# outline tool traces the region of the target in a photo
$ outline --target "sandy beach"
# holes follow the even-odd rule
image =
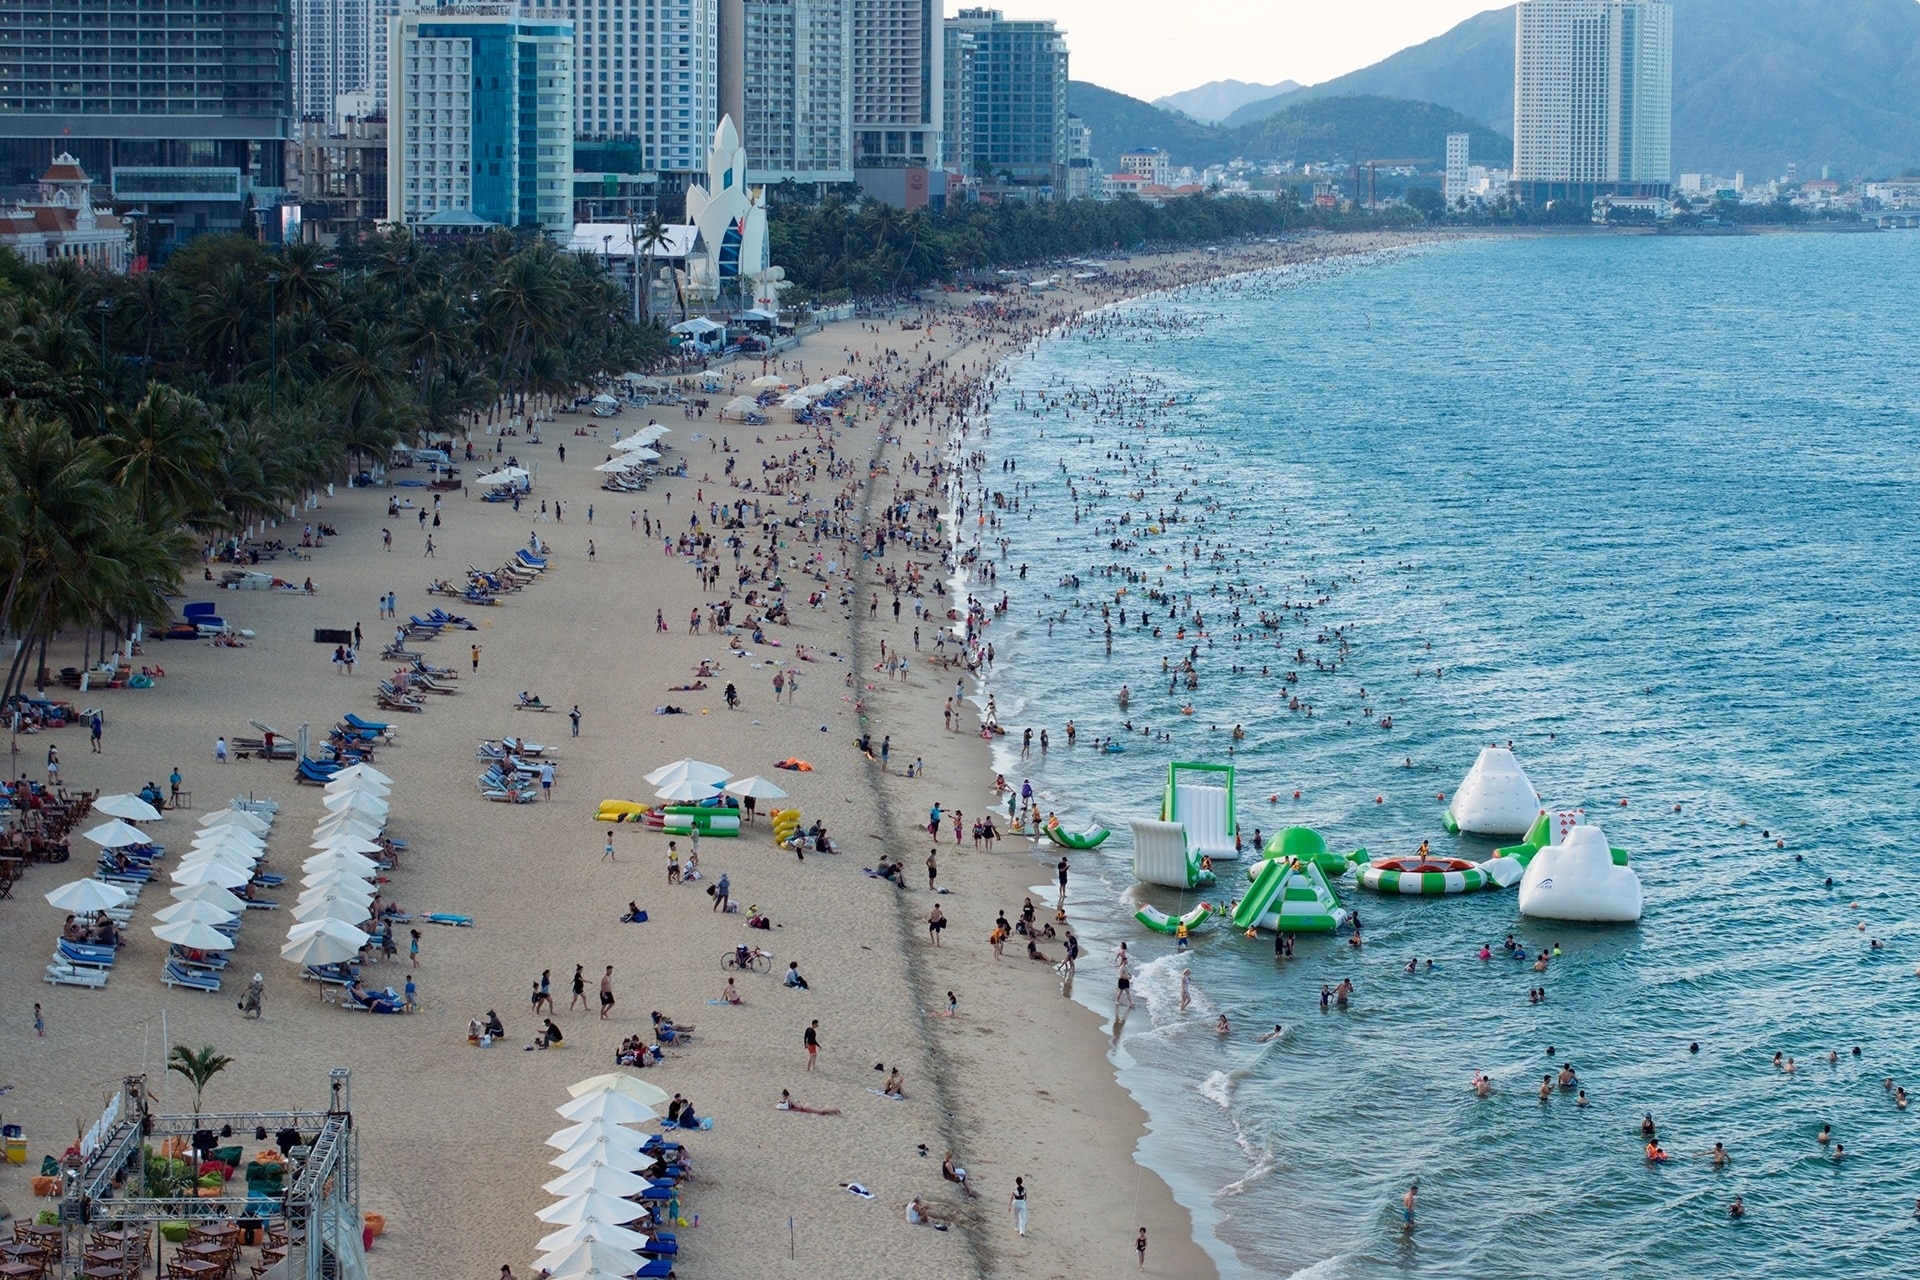
[[[985,944],[995,917],[1051,878],[1052,848],[1015,837],[991,854],[955,842],[951,814],[997,806],[975,712],[949,732],[941,712],[959,677],[927,660],[952,601],[929,508],[945,501],[932,469],[1002,357],[1090,306],[1202,278],[1409,241],[1376,235],[1117,263],[1108,276],[967,311],[979,295],[948,293],[945,311],[830,326],[769,363],[771,371],[884,379],[895,391],[824,428],[686,418],[679,405],[628,408],[611,421],[565,414],[503,445],[537,476],[521,510],[446,493],[436,529],[388,512],[389,498],[432,504],[427,489],[338,490],[267,535],[294,542],[307,521],[338,528],[309,561],[261,565],[316,592],[225,592],[189,580],[184,601],[208,601],[255,636],[244,649],[150,641],[138,662],[165,668],[153,689],[50,693],[105,713],[103,752],[90,754],[83,727],[54,731],[66,788],[130,792],[179,768],[194,803],[157,826],[157,839],[184,849],[198,817],[240,795],[279,802],[268,865],[295,880],[322,801],[285,763],[214,759],[214,739],[312,725],[317,738],[348,711],[399,726],[373,763],[393,778],[391,832],[410,841],[387,892],[404,909],[471,915],[473,928],[422,927],[420,960],[369,966],[373,985],[419,983],[420,1011],[386,1018],[332,1007],[280,957],[287,912],[247,912],[225,991],[210,996],[161,987],[165,945],[149,930],[167,887],[150,885],[105,990],[52,987],[39,980],[62,918],[41,895],[92,869],[90,844],[65,866],[34,866],[0,909],[5,1019],[0,1117],[27,1129],[29,1164],[0,1171],[0,1197],[19,1218],[37,1208],[26,1177],[94,1121],[121,1077],[142,1072],[184,1110],[184,1081],[161,1085],[166,1042],[213,1046],[236,1060],[207,1090],[209,1111],[322,1105],[329,1067],[351,1068],[365,1208],[388,1222],[368,1258],[374,1277],[529,1275],[566,1085],[612,1067],[616,1047],[660,1009],[697,1032],[645,1077],[692,1100],[714,1128],[691,1136],[678,1275],[796,1277],[1100,1276],[1134,1271],[1134,1232],[1148,1228],[1148,1274],[1206,1276],[1214,1270],[1164,1183],[1132,1158],[1145,1118],[1114,1079],[1103,1028],[1049,967]],[[651,800],[642,773],[685,755],[776,780],[841,849],[800,859],[775,845],[764,817],[735,840],[703,839],[698,883],[668,884],[665,834],[593,822],[600,799]],[[460,677],[416,715],[379,713],[380,596],[392,590],[402,619],[441,604],[479,627],[410,646]],[[729,640],[688,618],[724,601],[740,564],[756,577],[731,593],[736,625],[771,577],[762,526],[749,519],[736,560],[708,505],[755,500],[775,520],[790,624]],[[475,789],[477,743],[507,733],[552,745],[560,763],[550,803],[489,804]],[[486,609],[427,594],[428,581],[500,564],[533,536],[552,549],[539,581]],[[663,466],[686,465],[637,494],[603,492],[593,467],[650,418],[672,428]],[[721,1004],[722,956],[743,941],[774,952],[773,973],[740,977],[741,1005]],[[929,541],[861,559],[859,540],[896,503]],[[529,992],[550,971],[566,1047],[534,1052]],[[617,1003],[609,1019],[565,1005],[575,965],[593,986],[609,964]],[[313,631],[361,626],[367,643],[356,671],[342,675]],[[762,909],[776,927],[752,934],[702,892],[725,873],[735,902]],[[691,556],[665,547],[699,523],[720,585],[702,589]],[[938,843],[938,896],[926,891],[926,812],[935,802],[950,816]],[[763,370],[759,360],[720,367],[715,410]],[[233,1003],[252,972],[266,977],[265,1016],[244,1021]],[[501,1044],[469,1048],[467,1022],[494,1009],[507,1026]],[[1028,1235],[1016,1234],[1007,1198],[1019,1176],[1031,1194]],[[917,1195],[952,1231],[907,1225],[902,1206]],[[861,874],[884,854],[904,863],[906,888]],[[1084,955],[1077,981],[1112,988],[1106,956]],[[967,1168],[977,1199],[939,1176],[946,1150]],[[38,775],[46,741],[21,738],[18,770]],[[855,747],[862,732],[891,742],[886,770]],[[776,1111],[781,1090],[838,1116]],[[952,925],[932,947],[925,920],[936,901]],[[801,1033],[817,1018],[821,1053],[810,1072]],[[881,645],[911,662],[904,682],[885,671]],[[79,665],[78,639],[68,638],[47,665]],[[548,715],[513,709],[523,690],[557,709]],[[799,692],[775,701],[773,677],[799,673]],[[893,1068],[904,1075],[903,1101],[879,1094]],[[643,925],[616,922],[630,900],[649,913]],[[918,622],[906,564],[924,573]],[[779,983],[796,960],[811,989]],[[706,689],[677,691],[708,661]],[[775,771],[785,757],[809,760],[812,772]],[[33,1002],[44,1005],[46,1036],[33,1035]]]

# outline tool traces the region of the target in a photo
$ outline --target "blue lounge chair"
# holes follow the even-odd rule
[[[204,971],[185,968],[171,959],[167,964],[163,973],[163,981],[167,987],[184,987],[205,992],[219,992],[222,983],[216,975]]]
[[[422,917],[426,923],[456,927],[473,927],[473,917],[453,913],[429,912]]]
[[[335,762],[304,759],[297,764],[296,783],[311,785],[326,785],[341,766]]]
[[[230,963],[225,955],[220,953],[211,953],[198,957],[191,956],[177,944],[169,948],[169,966],[176,966],[192,971],[220,972],[225,970]]]
[[[631,1274],[638,1280],[652,1280],[673,1276],[672,1261],[666,1258],[656,1258],[646,1263]]]
[[[358,967],[345,963],[327,965],[309,965],[304,968],[301,977],[305,980],[314,980],[326,985],[350,986],[358,976]]]
[[[346,724],[357,730],[370,731],[377,734],[383,733],[393,727],[390,723],[383,722],[374,722],[366,721],[352,713],[346,713],[343,718]]]
[[[116,948],[77,943],[62,939],[57,943],[58,958],[76,966],[104,969],[113,967],[116,957]]]

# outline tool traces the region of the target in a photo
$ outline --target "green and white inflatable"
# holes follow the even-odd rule
[[[1254,871],[1247,892],[1232,909],[1231,918],[1236,928],[1246,931],[1262,928],[1285,933],[1333,932],[1348,920],[1350,912],[1340,905],[1320,867],[1315,862],[1290,859],[1266,859]]]

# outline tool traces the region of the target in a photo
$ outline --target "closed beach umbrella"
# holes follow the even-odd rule
[[[314,840],[308,847],[324,851],[351,854],[368,854],[381,852],[383,848],[380,844],[355,834],[342,832]]]
[[[541,1221],[562,1226],[570,1226],[592,1221],[616,1224],[631,1222],[642,1216],[646,1211],[632,1201],[603,1193],[589,1191],[568,1196],[541,1210],[536,1215]]]
[[[556,1132],[547,1141],[548,1146],[564,1151],[577,1146],[584,1142],[603,1141],[617,1145],[623,1143],[637,1149],[647,1141],[646,1135],[622,1127],[616,1122],[601,1120],[590,1120],[571,1125]]]
[[[613,1072],[592,1076],[569,1086],[568,1093],[575,1098],[598,1092],[614,1092],[651,1106],[664,1105],[670,1101],[670,1093],[652,1083],[622,1072]]]
[[[552,1166],[569,1171],[597,1164],[625,1171],[637,1170],[649,1167],[654,1163],[655,1157],[624,1144],[594,1141],[571,1148],[549,1162]]]
[[[611,1090],[584,1094],[560,1106],[557,1111],[565,1119],[575,1122],[602,1120],[624,1125],[656,1120],[659,1114],[650,1106]]]
[[[211,884],[230,889],[245,885],[252,877],[251,871],[215,860],[180,866],[171,873],[170,878],[175,884],[190,885]]]
[[[124,889],[97,879],[82,879],[62,885],[45,895],[50,905],[62,910],[75,913],[93,913],[125,905],[130,896]]]
[[[124,821],[116,820],[91,829],[84,833],[85,838],[106,848],[113,848],[149,843],[150,836]]]
[[[177,902],[192,901],[204,902],[232,915],[238,914],[245,909],[245,901],[226,888],[211,883],[188,885],[175,885],[169,892]]]
[[[176,902],[156,912],[154,917],[163,923],[173,923],[190,920],[212,925],[217,925],[231,921],[237,913],[225,910],[210,902],[189,899]]]
[[[640,1260],[632,1250],[597,1240],[583,1240],[543,1253],[536,1261],[536,1267],[556,1274],[579,1274],[583,1269],[590,1273],[595,1270],[616,1276],[630,1276],[639,1268]]]
[[[336,772],[329,780],[329,785],[361,779],[365,779],[390,786],[394,780],[367,763],[358,763]]]
[[[303,923],[318,919],[329,919],[350,925],[358,925],[370,918],[370,909],[368,905],[351,899],[337,898],[325,898],[296,906],[291,913],[293,919]]]
[[[639,1174],[605,1164],[595,1163],[582,1166],[553,1179],[543,1185],[542,1189],[556,1195],[567,1196],[590,1192],[614,1196],[625,1196],[644,1191],[651,1185],[649,1180]]]
[[[684,758],[660,767],[645,775],[644,780],[653,786],[665,786],[670,782],[685,779],[718,785],[727,781],[732,775],[729,770],[713,764],[688,758]]]
[[[365,942],[354,942],[329,934],[311,934],[291,941],[281,947],[281,955],[290,962],[302,965],[322,965],[339,963],[354,959]]]
[[[725,784],[722,790],[736,796],[757,799],[784,799],[789,794],[770,780],[757,776],[744,779],[736,779]]]
[[[259,834],[264,834],[270,829],[271,823],[255,814],[229,808],[212,812],[203,817],[199,825],[204,830],[220,827],[238,827]]]
[[[561,1227],[538,1241],[536,1247],[544,1253],[560,1250],[579,1243],[592,1241],[630,1250],[637,1250],[646,1244],[648,1236],[619,1225],[595,1220]]]
[[[233,948],[235,944],[233,940],[207,923],[195,920],[182,920],[167,923],[153,928],[153,934],[165,941],[197,950],[225,950]]]
[[[122,794],[102,797],[94,801],[92,807],[96,811],[111,817],[134,821],[158,821],[162,819],[162,813],[145,800],[133,795]]]
[[[715,783],[698,781],[688,778],[680,778],[660,787],[655,793],[656,798],[672,802],[686,802],[707,799],[715,795],[718,788]]]

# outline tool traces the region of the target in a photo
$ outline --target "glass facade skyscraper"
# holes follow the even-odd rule
[[[1665,198],[1671,190],[1672,7],[1663,0],[1523,0],[1516,8],[1515,153],[1513,180],[1517,198],[1538,206],[1559,199],[1590,202],[1601,195]]]
[[[948,157],[948,163],[974,178],[1026,189],[1040,196],[1066,198],[1068,157],[1068,53],[1064,38],[1051,20],[1008,20],[997,9],[963,9],[945,23],[946,46],[948,142],[965,153]]]

